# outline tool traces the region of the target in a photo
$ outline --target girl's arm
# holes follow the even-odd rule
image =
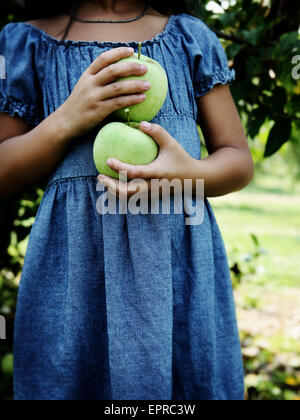
[[[241,189],[248,185],[252,179],[254,174],[254,166],[251,154],[241,120],[235,105],[228,85],[224,86],[218,85],[207,95],[197,99],[199,120],[209,153],[209,157],[200,161],[196,171],[199,177],[203,177],[205,181],[205,185],[206,195],[211,197],[224,195]]]
[[[22,188],[35,182],[51,173],[68,148],[73,139],[87,133],[98,125],[114,111],[145,101],[145,95],[141,93],[149,89],[144,81],[138,80],[115,82],[120,77],[144,75],[147,71],[147,67],[134,63],[127,62],[117,63],[123,58],[130,57],[135,51],[130,48],[117,48],[101,54],[83,74],[67,101],[56,111],[35,128],[33,130],[18,118],[13,118],[0,113],[0,197],[6,197],[14,194]]]
[[[127,171],[129,179],[140,178],[146,179],[155,178],[178,179],[182,181],[186,179],[193,180],[195,187],[197,179],[203,179],[205,183],[205,196],[210,197],[221,196],[241,189],[248,185],[253,176],[254,170],[253,162],[241,121],[228,86],[218,85],[207,95],[197,100],[199,112],[199,119],[205,138],[210,156],[202,160],[193,159],[178,142],[165,130],[160,125],[150,124],[149,130],[142,122],[140,129],[154,138],[161,148],[158,158],[151,164],[144,166],[133,166],[122,163],[115,159],[109,160],[108,165],[117,172]],[[125,185],[111,178],[103,176],[99,178],[103,184],[107,186],[113,194],[132,195],[138,190],[145,190],[150,184],[136,182]]]
[[[65,151],[68,145],[67,136],[64,127],[59,126],[59,121],[53,115],[45,120],[33,130],[20,119],[10,117],[0,112],[0,197],[4,198],[13,195],[23,187],[31,184],[49,174],[53,169]]]

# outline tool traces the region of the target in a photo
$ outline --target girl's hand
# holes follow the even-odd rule
[[[114,111],[136,104],[143,102],[146,98],[143,92],[149,90],[150,84],[142,80],[134,80],[115,82],[119,77],[136,76],[142,76],[148,71],[147,67],[141,64],[126,62],[118,63],[119,60],[132,56],[134,52],[133,48],[122,47],[107,51],[101,54],[83,74],[74,89],[67,101],[54,113],[58,123],[58,127],[62,127],[67,138],[72,138],[83,135],[97,126]]]
[[[159,125],[142,122],[140,125],[140,129],[154,139],[160,147],[160,151],[157,159],[148,165],[140,166],[129,165],[112,158],[107,161],[108,166],[116,172],[126,171],[128,179],[131,179],[132,181],[125,183],[113,178],[103,175],[98,176],[99,181],[106,186],[113,195],[125,197],[129,197],[137,192],[149,192],[151,185],[151,179],[167,179],[171,181],[178,178],[182,183],[186,179],[193,179],[195,173],[193,169],[196,161],[184,149],[164,128]]]

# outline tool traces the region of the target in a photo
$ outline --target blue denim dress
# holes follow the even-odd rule
[[[74,141],[50,178],[31,233],[20,286],[15,327],[14,371],[15,400],[242,400],[244,395],[243,368],[229,268],[223,241],[209,203],[205,201],[204,223],[199,226],[186,226],[185,214],[133,215],[99,215],[95,207],[100,194],[96,190],[97,174],[92,155],[94,133]],[[109,49],[126,45],[137,48],[136,42],[125,43],[60,41],[27,23],[15,23],[5,26],[0,35],[0,54],[6,58],[6,79],[0,80],[0,111],[20,118],[33,127],[56,110],[68,98],[81,75],[100,54]],[[169,92],[165,104],[153,121],[163,126],[194,158],[201,159],[199,135],[197,129],[197,108],[195,98],[205,95],[217,84],[225,84],[234,80],[234,72],[229,69],[225,52],[215,35],[201,20],[185,14],[172,15],[164,31],[143,44],[142,53],[158,61],[167,71],[169,82]]]

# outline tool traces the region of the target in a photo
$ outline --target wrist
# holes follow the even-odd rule
[[[196,159],[190,156],[190,158],[187,166],[188,170],[188,177],[189,179],[193,179],[194,181],[198,179],[202,179],[204,178],[203,169],[203,161],[198,159]]]
[[[53,138],[55,142],[62,143],[67,143],[76,136],[73,133],[71,125],[68,121],[64,116],[63,110],[60,108],[57,110],[52,114],[48,117],[47,122],[49,127],[48,127],[53,136]]]

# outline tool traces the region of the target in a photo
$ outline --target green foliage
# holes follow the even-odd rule
[[[23,198],[12,200],[0,201],[0,222],[1,230],[0,253],[0,315],[4,316],[7,322],[7,340],[1,342],[0,353],[0,382],[0,399],[5,398],[11,398],[12,392],[12,376],[9,372],[13,341],[13,327],[15,316],[18,285],[20,278],[20,274],[23,264],[28,237],[35,216],[43,195],[43,190],[36,188],[23,194]]]
[[[223,40],[229,59],[237,74],[237,79],[231,88],[241,115],[245,115],[248,134],[251,139],[255,138],[266,121],[271,121],[275,123],[269,134],[265,151],[265,157],[269,157],[280,149],[283,144],[292,139],[292,133],[299,129],[300,105],[300,81],[294,80],[292,76],[293,66],[292,61],[293,57],[300,54],[300,39],[298,33],[300,18],[300,5],[286,0],[264,1],[236,0],[236,4],[232,6],[222,14],[215,14],[204,9],[210,1],[192,1],[193,9],[207,22],[216,29],[219,36]],[[223,1],[215,1],[221,6]]]

